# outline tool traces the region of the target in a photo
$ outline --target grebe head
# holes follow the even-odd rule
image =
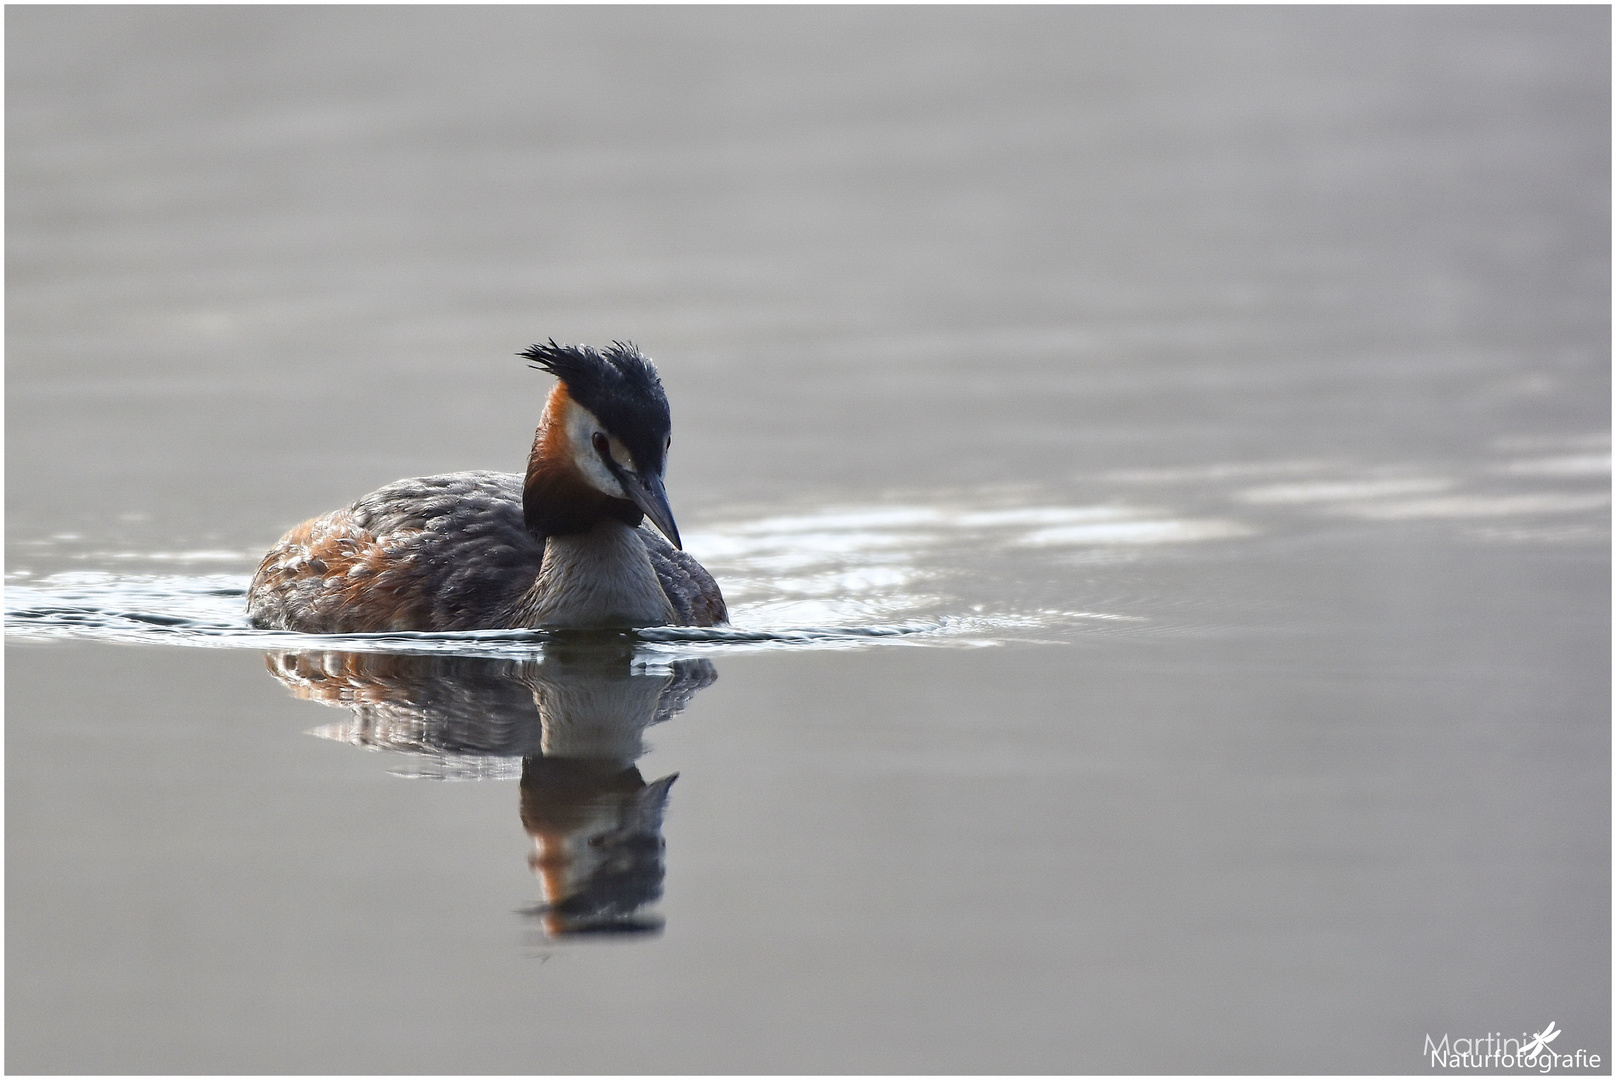
[[[663,478],[671,430],[669,406],[654,365],[630,343],[616,342],[603,351],[584,345],[558,345],[553,339],[544,345],[534,345],[519,355],[561,380],[550,395],[530,471],[530,488],[535,468],[565,467],[597,493],[632,505],[633,525],[643,512],[676,548],[682,546],[665,491]]]

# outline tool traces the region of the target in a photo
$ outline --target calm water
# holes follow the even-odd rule
[[[1610,1056],[1610,20],[1608,9],[661,9],[15,8],[7,9],[6,1064],[11,1072],[1426,1072],[1423,1039],[1562,1030],[1552,1049]],[[635,341],[660,362],[675,414],[670,493],[687,545],[723,584],[735,621],[727,633],[402,635],[325,640],[247,630],[240,604],[257,557],[286,527],[398,477],[459,468],[520,468],[547,384],[513,353],[544,338]]]

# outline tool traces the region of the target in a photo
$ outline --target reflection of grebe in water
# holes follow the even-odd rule
[[[330,652],[268,654],[269,670],[297,696],[353,710],[353,721],[325,726],[315,733],[366,747],[424,755],[450,772],[478,775],[471,762],[522,757],[520,818],[534,845],[528,864],[541,883],[545,903],[532,910],[550,935],[656,930],[661,920],[640,910],[660,897],[664,870],[661,825],[674,775],[647,784],[633,762],[644,752],[642,730],[681,711],[693,695],[717,677],[707,661],[681,661],[662,671],[634,670],[630,643],[551,643],[542,660],[526,661]]]
[[[521,787],[521,819],[534,844],[528,865],[541,884],[545,902],[532,910],[551,936],[588,932],[635,932],[660,929],[660,920],[640,915],[640,909],[660,898],[664,874],[662,824],[670,788],[678,774],[671,774],[648,785],[634,765],[621,770],[593,762],[531,757],[524,760]]]
[[[723,624],[728,614],[717,584],[698,562],[683,551],[662,482],[671,429],[668,404],[655,367],[631,345],[618,343],[605,351],[550,342],[521,354],[560,380],[550,393],[531,451],[526,475],[465,471],[394,482],[344,508],[306,522],[289,531],[263,560],[248,590],[248,619],[256,627],[322,633]],[[647,517],[667,539],[640,525]]]

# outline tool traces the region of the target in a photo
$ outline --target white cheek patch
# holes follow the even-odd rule
[[[616,436],[608,435],[608,442],[609,452],[618,466],[629,471],[636,471],[632,457],[624,444]]]
[[[627,499],[627,494],[611,472],[600,459],[593,446],[593,434],[604,430],[598,419],[587,409],[569,399],[565,423],[567,441],[575,468],[593,487],[614,498]],[[620,464],[628,455],[625,447],[622,457],[617,456],[620,444],[614,437],[610,442],[613,456]]]

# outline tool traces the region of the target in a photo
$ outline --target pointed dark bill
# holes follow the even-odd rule
[[[682,545],[666,495],[661,477],[654,474],[647,477],[629,470],[622,470],[616,475],[630,499],[662,533],[674,547],[682,550]]]

